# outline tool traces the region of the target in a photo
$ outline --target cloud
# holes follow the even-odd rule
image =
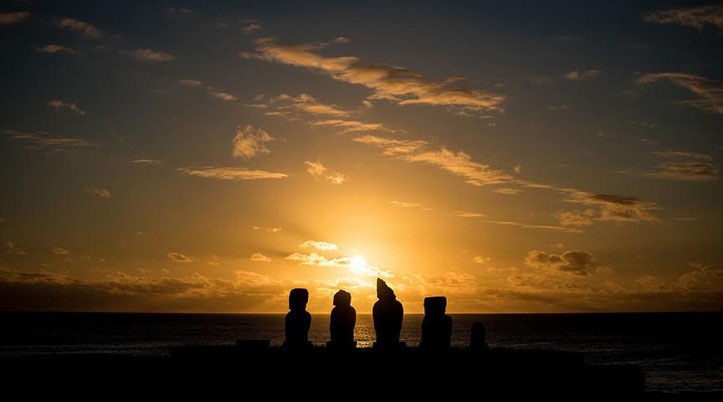
[[[389,203],[395,206],[407,208],[409,208],[418,207],[422,205],[418,203],[404,202],[393,200],[395,201],[389,201]]]
[[[665,289],[665,286],[659,278],[653,275],[646,275],[636,278],[635,285],[645,292],[650,292],[652,293],[659,292]]]
[[[272,261],[271,258],[270,258],[263,254],[259,253],[255,253],[251,255],[250,260],[256,262],[270,262]]]
[[[602,221],[633,222],[647,221],[650,222],[659,222],[650,212],[659,208],[655,203],[642,201],[638,198],[605,194],[598,194],[573,190],[562,190],[569,195],[564,201],[575,203],[580,203],[592,206],[598,206],[600,209],[600,216],[596,219]]]
[[[474,263],[481,264],[485,264],[491,260],[491,258],[490,257],[476,256],[472,259]]]
[[[177,169],[180,173],[204,178],[208,178],[222,180],[234,180],[241,181],[267,179],[280,179],[288,177],[288,175],[283,173],[258,170],[249,170],[244,168],[230,167],[200,167],[198,168],[192,167],[182,168]]]
[[[588,275],[588,271],[596,265],[592,254],[587,252],[574,250],[565,252],[559,255],[551,254],[538,250],[533,250],[528,252],[525,262],[528,266],[543,268],[573,273],[579,275]]]
[[[338,246],[336,244],[327,242],[317,241],[312,240],[308,240],[298,246],[304,248],[312,248],[316,249],[320,251],[334,251],[338,250]]]
[[[16,310],[106,311],[235,312],[281,311],[288,294],[288,289],[295,286],[293,282],[286,280],[275,280],[266,275],[247,271],[235,271],[230,278],[208,277],[197,273],[181,277],[150,277],[132,276],[122,272],[110,275],[99,281],[81,279],[57,272],[39,271],[16,271],[0,268],[0,292],[3,302],[3,309]]]
[[[698,262],[693,262],[688,265],[694,270],[683,273],[673,284],[674,287],[687,294],[694,294],[713,292],[723,289],[723,269],[717,268],[710,265]]]
[[[611,195],[590,193],[568,188],[564,188],[517,179],[512,176],[490,166],[473,160],[471,156],[461,151],[457,152],[451,151],[443,146],[437,150],[429,149],[428,143],[367,135],[354,138],[353,141],[370,145],[384,149],[383,154],[410,162],[417,162],[432,165],[464,178],[466,183],[477,186],[508,183],[515,184],[528,188],[552,190],[561,193],[565,196],[564,201],[581,203],[599,207],[601,216],[596,220],[605,221],[631,222],[646,221],[655,222],[659,221],[649,212],[659,209],[655,203],[643,201],[637,198]],[[579,229],[548,225],[535,225],[516,222],[489,222],[518,226],[532,229],[553,230],[574,233],[581,233]],[[514,193],[515,189],[501,190],[508,193]]]
[[[345,175],[339,172],[332,172],[319,161],[317,160],[316,162],[310,161],[305,161],[304,163],[306,167],[306,172],[313,177],[318,180],[322,179],[326,181],[331,184],[340,184],[344,183],[348,179]]]
[[[216,255],[212,254],[207,262],[207,265],[213,266],[217,266],[221,264],[221,262],[219,258]]]
[[[451,151],[443,146],[437,150],[431,149],[426,141],[400,140],[370,135],[353,138],[353,141],[381,148],[384,155],[397,158],[409,162],[417,162],[432,165],[464,178],[466,183],[476,186],[482,186],[492,184],[515,184],[528,188],[556,191],[564,195],[563,201],[581,203],[600,208],[600,216],[596,220],[604,221],[633,222],[646,221],[655,222],[659,221],[650,212],[659,208],[655,203],[643,201],[637,198],[603,194],[598,194],[581,191],[571,188],[564,188],[517,179],[512,176],[490,166],[473,160],[471,156],[461,151],[457,152]],[[524,228],[559,231],[571,233],[582,233],[578,229],[562,226],[544,225],[535,225],[517,222],[499,222],[491,221],[490,223],[519,226]],[[518,193],[515,189],[498,189],[505,193]]]
[[[350,112],[341,109],[334,105],[324,104],[318,101],[311,95],[304,93],[297,96],[282,94],[270,100],[269,105],[275,106],[277,110],[282,110],[280,111],[291,109],[313,115],[321,115],[341,117],[350,115]]]
[[[403,277],[404,287],[399,293],[407,289],[414,294],[414,298],[422,298],[426,295],[433,294],[455,295],[456,297],[451,298],[450,303],[458,303],[462,297],[468,295],[473,297],[482,293],[479,285],[478,278],[468,273],[460,272],[447,272],[437,275],[416,274]]]
[[[26,141],[38,145],[46,147],[55,147],[64,146],[77,147],[90,146],[94,145],[90,141],[78,138],[64,137],[53,137],[46,133],[25,132],[13,130],[4,130],[3,134],[9,135],[14,140]]]
[[[386,271],[373,266],[357,267],[353,265],[354,259],[349,257],[330,258],[314,253],[308,254],[294,253],[284,258],[288,261],[308,266],[329,267],[334,267],[352,269],[354,273],[372,277],[393,278],[394,275]]]
[[[331,280],[306,279],[302,282],[273,278],[256,272],[238,271],[223,277],[209,277],[197,273],[169,278],[170,270],[159,275],[132,276],[122,272],[102,276],[100,280],[81,279],[61,272],[0,269],[0,292],[3,310],[57,310],[207,312],[286,312],[289,288],[304,286],[317,296],[310,300],[309,311],[328,313],[328,304],[339,287],[352,291],[358,311],[370,309],[375,299],[374,270],[357,273],[342,261],[338,266],[344,271],[335,271]],[[525,312],[665,310],[695,311],[708,310],[718,311],[723,297],[723,271],[704,264],[690,264],[690,271],[668,281],[653,276],[658,285],[647,291],[631,280],[598,270],[599,266],[588,268],[589,276],[577,275],[548,266],[488,269],[485,265],[476,266],[475,274],[454,270],[434,275],[418,274],[394,277],[390,282],[400,300],[405,301],[405,311],[421,313],[423,296],[433,294],[448,295],[451,312]]]
[[[589,226],[593,224],[594,220],[595,211],[592,209],[588,209],[584,211],[564,211],[557,214],[557,218],[562,226]]]
[[[659,171],[655,172],[645,173],[645,176],[661,179],[668,179],[682,181],[705,181],[718,179],[719,167],[711,163],[706,162],[686,161],[678,161],[674,162],[666,162],[657,164]]]
[[[336,119],[325,120],[319,121],[312,123],[312,126],[328,126],[332,127],[341,128],[343,133],[344,132],[375,131],[380,130],[384,130],[383,124],[377,123],[365,123],[357,121],[353,121]]]
[[[475,212],[461,211],[454,211],[455,216],[465,218],[476,218],[483,217],[486,215],[479,213]]]
[[[180,253],[172,252],[168,252],[167,256],[171,261],[179,263],[191,263],[192,261],[190,258]]]
[[[647,22],[661,24],[669,24],[689,26],[702,30],[706,25],[710,25],[720,29],[723,29],[723,5],[718,4],[716,5],[710,5],[687,8],[682,8],[656,11],[644,15],[643,20]]]
[[[4,249],[5,249],[6,253],[10,254],[21,255],[27,255],[27,254],[26,250],[16,245],[14,242],[10,241],[6,241],[3,245]]]
[[[79,52],[72,48],[60,45],[54,44],[49,44],[44,46],[35,48],[38,52],[49,53],[61,53],[74,54],[78,54]]]
[[[213,97],[221,100],[227,102],[234,102],[238,101],[238,97],[230,93],[220,89],[210,88],[209,87],[209,92],[208,90],[209,95]]]
[[[704,154],[695,152],[685,151],[668,150],[666,151],[657,151],[653,152],[657,157],[669,159],[695,159],[707,161],[712,161],[713,157],[708,154]]]
[[[86,192],[93,195],[97,196],[100,198],[105,198],[103,199],[111,198],[112,195],[110,191],[106,189],[98,188],[86,188]]]
[[[449,87],[450,81],[435,82],[423,79],[419,73],[403,68],[389,66],[359,65],[357,57],[326,57],[317,53],[330,43],[298,45],[281,45],[272,37],[255,40],[255,53],[242,53],[243,57],[313,69],[329,74],[334,79],[364,86],[375,91],[368,99],[375,100],[383,99],[402,105],[427,104],[459,108],[466,111],[501,111],[501,105],[505,98],[497,94],[470,89]]]
[[[535,225],[525,224],[520,227],[532,229],[548,230],[553,231],[558,231],[570,233],[583,233],[580,230],[571,228],[557,226],[549,225]]]
[[[183,79],[178,81],[178,84],[183,86],[192,87],[197,87],[203,84],[202,81],[190,79]]]
[[[327,175],[326,180],[328,183],[337,185],[342,184],[348,180],[347,176],[343,174],[338,172],[334,172],[329,175]]]
[[[79,107],[78,107],[76,103],[59,100],[52,100],[48,102],[47,101],[47,105],[57,110],[67,110],[72,112],[80,116],[85,116],[86,112]]]
[[[262,27],[260,24],[256,23],[251,23],[242,28],[242,32],[247,35],[249,35],[261,29]]]
[[[570,80],[579,81],[599,76],[603,72],[600,70],[593,69],[589,70],[574,70],[567,73],[562,76]]]
[[[492,190],[496,193],[507,195],[516,195],[522,192],[522,190],[521,189],[509,188],[498,188],[494,190]]]
[[[62,273],[45,271],[16,271],[0,268],[0,292],[5,310],[56,310],[208,312],[282,312],[287,310],[288,289],[304,285],[316,296],[310,300],[309,311],[328,313],[328,304],[339,287],[352,291],[357,311],[369,310],[375,298],[373,276],[340,276],[337,271],[334,280],[308,280],[296,282],[285,279],[273,279],[257,272],[237,271],[228,277],[209,277],[196,273],[181,277],[133,276],[121,272],[105,276],[100,281],[79,279]],[[446,294],[449,298],[451,312],[473,312],[484,311],[507,312],[613,311],[642,310],[718,311],[723,295],[720,279],[712,270],[707,274],[699,267],[690,272],[700,272],[680,281],[664,282],[658,278],[661,290],[647,292],[638,286],[616,282],[616,278],[574,275],[567,272],[527,268],[523,271],[511,269],[480,277],[464,272],[447,272],[437,275],[413,275],[398,277],[390,282],[401,301],[416,301],[405,303],[405,311],[422,312],[421,300],[428,294]],[[687,282],[696,285],[688,291],[684,286]]]
[[[499,95],[465,88],[448,88],[447,83],[424,80],[421,75],[408,69],[386,66],[358,66],[337,75],[336,78],[355,84],[360,84],[376,91],[369,99],[382,99],[396,102],[401,105],[416,105],[421,104],[458,107],[467,112],[472,111],[502,111],[501,105],[505,98]]]
[[[264,113],[267,116],[277,116],[281,117],[286,116],[290,113],[287,112],[272,111]],[[257,104],[256,106],[258,106]]]
[[[556,231],[570,233],[582,233],[582,231],[578,229],[566,227],[557,226],[549,225],[536,225],[527,223],[512,221],[486,221],[486,223],[489,223],[506,226],[514,226],[526,229],[542,230],[551,231]]]
[[[305,161],[304,163],[306,166],[306,172],[310,175],[314,177],[321,177],[327,170],[327,168],[320,162]]]
[[[274,39],[270,38],[261,38],[254,41],[256,53],[242,53],[242,57],[309,68],[330,72],[342,72],[347,69],[358,60],[356,57],[343,57],[329,58],[316,54],[315,51],[321,48],[319,45],[281,45],[276,43]]]
[[[286,260],[298,263],[302,265],[330,267],[349,267],[351,263],[351,258],[345,257],[334,259],[328,259],[321,255],[315,253],[307,254],[309,255],[296,252],[286,257]]]
[[[410,154],[428,145],[428,142],[421,140],[402,140],[386,137],[382,137],[370,135],[365,135],[352,139],[356,142],[374,146],[379,148],[383,148],[382,154],[386,156],[393,156],[401,154]]]
[[[161,165],[163,162],[159,160],[155,159],[136,159],[129,162],[129,163],[133,164],[142,165]]]
[[[457,152],[451,151],[442,146],[439,150],[423,152],[417,154],[405,155],[404,160],[423,163],[432,165],[464,178],[466,183],[478,186],[493,184],[507,183],[513,180],[512,176],[505,174],[498,170],[493,169],[488,165],[479,163],[472,160],[471,156],[461,151]]]
[[[171,54],[163,52],[145,48],[141,48],[130,51],[126,51],[121,53],[132,58],[139,61],[153,63],[167,62],[175,59],[175,56]]]
[[[711,155],[684,151],[670,151],[665,151],[653,152],[657,157],[665,159],[673,159],[673,161],[657,163],[658,171],[645,173],[643,175],[649,177],[682,181],[703,181],[714,180],[718,178],[719,171],[719,167],[711,162],[713,158]]]
[[[63,248],[57,247],[51,249],[51,253],[54,255],[59,256],[66,256],[71,254],[72,253],[68,250]]]
[[[693,74],[672,72],[665,72],[661,73],[654,73],[642,75],[634,82],[639,85],[646,85],[659,80],[668,80],[692,92],[700,98],[696,100],[689,100],[681,102],[682,103],[698,108],[710,113],[723,113],[723,87],[719,86],[717,82],[704,77]]]
[[[12,25],[20,23],[26,20],[30,17],[30,12],[2,12],[0,15],[0,25]]]
[[[235,135],[232,141],[232,154],[234,157],[249,158],[262,154],[267,154],[271,152],[263,143],[274,141],[275,139],[262,129],[257,129],[248,123],[245,127],[237,126]]]
[[[340,44],[349,43],[350,41],[349,37],[340,36],[323,43],[322,42],[322,46],[324,46],[332,44]]]
[[[294,105],[294,107],[305,112],[310,114],[323,115],[340,116],[344,116],[348,114],[348,111],[341,110],[332,105],[328,105],[317,103],[312,104],[298,104]]]
[[[97,40],[103,38],[103,33],[101,30],[90,24],[82,21],[70,18],[59,18],[56,22],[57,26],[71,31],[80,32],[84,36],[89,39]]]
[[[565,188],[517,179],[511,182],[529,188],[550,190],[558,192],[564,196],[563,201],[584,204],[593,207],[598,207],[600,215],[594,219],[598,221],[639,222],[643,221],[660,222],[657,218],[652,215],[652,211],[660,209],[655,203],[644,201],[639,198],[606,194],[599,194],[582,191],[572,188]],[[533,225],[516,222],[490,222],[493,223],[511,225],[529,228],[564,231],[574,233],[582,233],[577,229],[566,227],[543,225]],[[588,210],[588,216],[593,217]],[[568,218],[573,217],[567,214]]]
[[[273,233],[278,232],[282,230],[282,228],[278,227],[266,227],[256,226],[252,226],[252,229],[255,230],[260,231],[271,232]]]

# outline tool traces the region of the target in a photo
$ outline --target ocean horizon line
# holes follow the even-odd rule
[[[106,311],[84,310],[0,310],[0,314],[18,314],[29,313],[46,314],[50,313],[67,314],[132,314],[163,315],[271,315],[285,315],[288,311],[270,312],[200,312],[178,311]],[[486,315],[491,316],[514,315],[594,315],[633,314],[710,314],[723,313],[723,310],[662,310],[660,311],[572,311],[550,312],[446,312],[447,314],[460,316],[465,315]],[[425,312],[405,312],[404,315],[416,315],[423,316]],[[321,312],[309,311],[313,315],[328,315],[331,309],[327,312]],[[372,316],[371,312],[357,312],[357,315],[367,315]]]

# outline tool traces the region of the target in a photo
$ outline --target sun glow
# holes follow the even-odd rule
[[[356,256],[358,257],[353,257],[350,265],[353,272],[357,273],[361,273],[366,272],[367,268],[367,264],[366,260],[362,257],[360,256]]]

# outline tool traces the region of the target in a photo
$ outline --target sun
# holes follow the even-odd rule
[[[364,258],[360,256],[355,256],[357,257],[353,257],[350,264],[352,271],[359,273],[365,272],[367,267],[367,263],[365,259]]]

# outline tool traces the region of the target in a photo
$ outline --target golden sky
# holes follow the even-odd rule
[[[720,248],[723,196],[719,175],[723,106],[723,7],[691,4],[688,8],[618,2],[600,4],[473,2],[420,2],[414,11],[403,4],[376,3],[216,2],[109,3],[1,2],[0,35],[2,43],[0,129],[0,310],[176,311],[181,312],[284,312],[291,287],[309,288],[311,312],[328,312],[336,290],[347,289],[358,312],[369,312],[375,299],[375,277],[385,278],[408,312],[421,312],[424,296],[447,295],[450,312],[523,312],[720,310],[723,306],[723,253]]]

